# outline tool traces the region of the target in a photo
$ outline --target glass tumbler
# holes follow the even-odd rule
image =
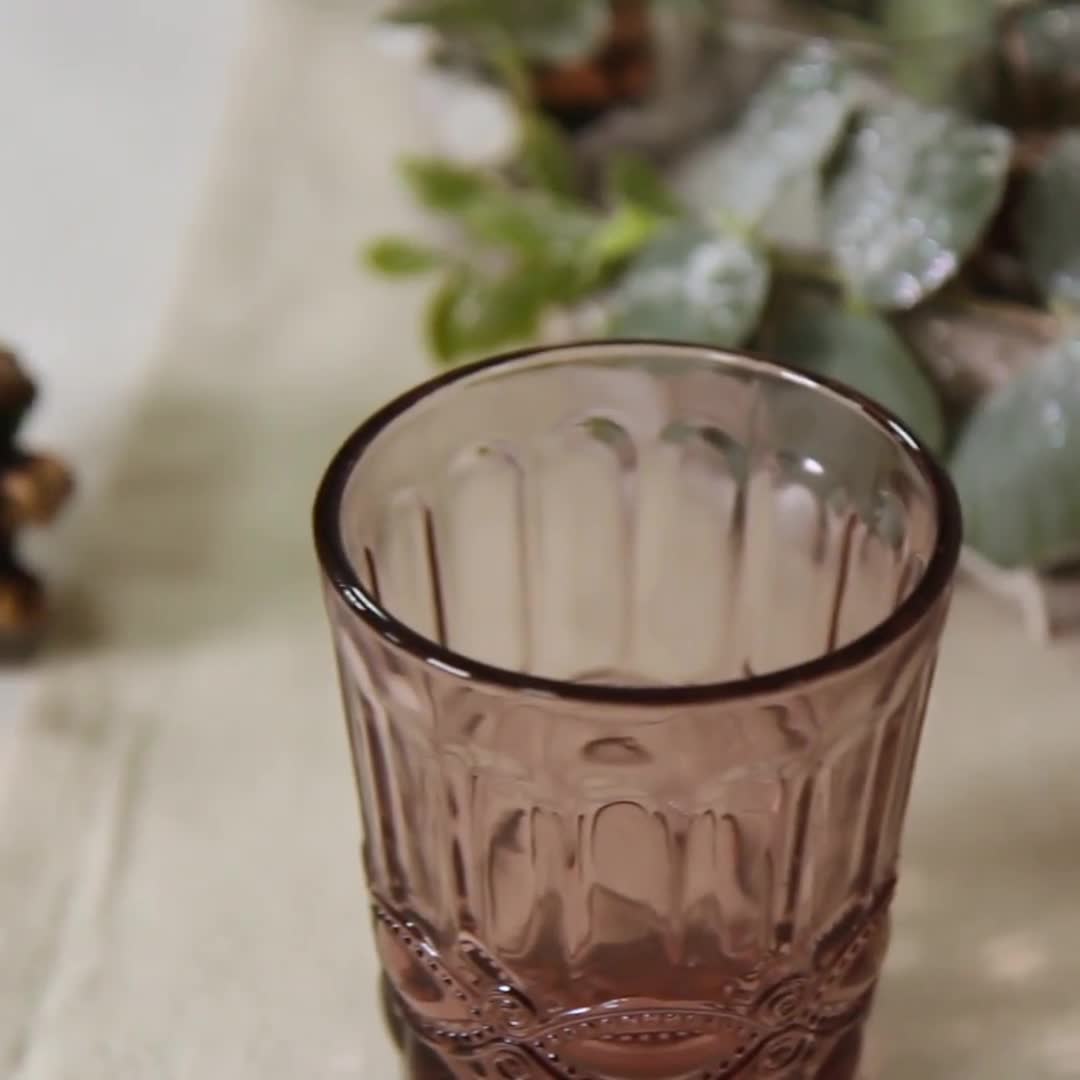
[[[608,342],[529,350],[456,370],[402,396],[363,424],[333,460],[316,501],[316,531],[364,822],[364,861],[389,1001],[414,1077],[466,1080],[852,1080],[886,944],[903,818],[961,535],[956,497],[941,470],[897,420],[851,392],[753,357],[686,344]]]

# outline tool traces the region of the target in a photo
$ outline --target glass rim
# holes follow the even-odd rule
[[[634,338],[578,341],[518,349],[460,366],[421,382],[383,405],[356,428],[333,457],[317,490],[313,516],[316,551],[324,575],[349,610],[381,638],[443,676],[450,675],[467,683],[512,693],[528,693],[582,704],[671,708],[697,704],[726,703],[777,694],[802,684],[816,683],[862,664],[884,651],[919,623],[948,587],[957,569],[962,539],[962,517],[956,490],[943,467],[922,443],[898,418],[854,389],[818,375],[810,375],[753,352],[671,340]],[[485,371],[543,357],[580,359],[628,348],[660,350],[678,356],[731,363],[835,395],[902,446],[925,479],[934,501],[937,530],[933,551],[920,578],[908,596],[882,620],[846,644],[807,661],[759,674],[720,681],[659,686],[583,683],[540,676],[484,662],[438,643],[391,614],[362,582],[345,547],[341,509],[348,484],[367,451],[391,423],[428,398],[453,385]]]

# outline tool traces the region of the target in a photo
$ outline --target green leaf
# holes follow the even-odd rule
[[[513,250],[532,261],[555,262],[575,261],[580,258],[582,246],[587,242],[596,224],[595,216],[587,210],[553,199],[541,192],[529,191],[510,192],[496,190],[475,200],[464,215],[463,224],[474,239]]]
[[[409,157],[403,160],[401,166],[403,176],[419,202],[427,208],[444,213],[461,214],[482,197],[498,191],[498,186],[492,177],[478,170],[456,165],[442,159]]]
[[[616,158],[611,167],[609,184],[612,191],[618,201],[662,217],[674,217],[682,213],[679,201],[652,166],[642,158],[625,155]]]
[[[992,29],[999,7],[997,0],[885,0],[879,14],[884,26],[893,82],[903,91],[927,103],[954,102],[970,88],[964,81],[965,71],[984,69],[992,62],[988,54],[992,48]]]
[[[545,290],[547,302],[571,303],[606,282],[615,268],[622,250],[631,254],[631,235],[639,236],[646,225],[616,217],[606,222],[594,211],[536,190],[516,190],[495,187],[475,198],[458,214],[469,243],[490,250],[482,251],[480,265],[510,265],[523,274],[527,271],[536,288]]]
[[[1010,134],[997,126],[968,124],[949,113],[900,102],[867,115],[853,136],[827,199],[825,221],[828,246],[851,291],[873,307],[904,310],[915,305],[950,279],[976,244],[999,205],[1004,192],[1012,146]]]
[[[921,43],[950,38],[954,52],[964,53],[963,45],[978,39],[978,33],[992,26],[1002,6],[1001,0],[952,0],[944,4],[937,0],[885,0],[882,6],[882,20],[893,42]]]
[[[593,234],[586,260],[596,265],[597,277],[602,280],[610,270],[616,268],[635,255],[652,239],[664,222],[653,213],[634,204],[624,204],[616,209]]]
[[[933,451],[941,453],[946,443],[946,430],[942,408],[936,390],[903,341],[883,318],[872,313],[858,312],[832,307],[815,307],[806,309],[787,321],[780,330],[776,348],[779,359],[810,372],[832,378],[853,388],[893,412]]]
[[[463,273],[457,272],[447,277],[433,294],[428,304],[426,320],[426,333],[429,346],[436,358],[445,363],[451,361],[458,355],[459,347],[456,335],[455,312],[466,289],[466,278]]]
[[[521,164],[527,178],[536,187],[560,198],[571,198],[576,195],[578,178],[574,159],[567,140],[560,129],[545,117],[535,112],[530,111],[523,114],[522,121],[523,132],[519,155]]]
[[[443,260],[442,254],[433,249],[404,238],[388,236],[375,241],[365,252],[365,259],[371,267],[379,272],[388,276],[410,276],[425,273],[439,266]]]
[[[1031,274],[1048,302],[1080,314],[1080,167],[1080,130],[1072,129],[1060,137],[1030,182],[1022,204],[1020,221],[1026,261]]]
[[[476,26],[491,18],[493,4],[488,0],[411,0],[389,13],[386,17],[391,22],[429,25],[446,33]]]
[[[612,14],[610,0],[493,0],[501,10],[507,31],[525,54],[531,58],[553,64],[566,64],[585,58],[599,47],[611,29]]]
[[[586,246],[579,251],[577,282],[579,292],[586,293],[607,284],[629,259],[637,255],[669,220],[679,213],[678,205],[651,167],[642,160],[630,157],[616,159],[611,169],[609,181],[616,203],[607,216],[596,224]]]
[[[495,80],[500,82],[520,111],[524,112],[533,108],[533,74],[527,58],[523,56],[511,36],[499,29],[486,43],[486,60],[492,67]]]
[[[1048,567],[1080,554],[1080,339],[1073,338],[1050,350],[1040,363],[1000,388],[975,411],[959,438],[951,468],[964,506],[967,541],[998,565]]]
[[[695,206],[730,217],[747,229],[757,226],[791,180],[820,166],[837,140],[852,108],[855,82],[850,67],[839,58],[835,48],[824,42],[812,42],[779,66],[753,98],[745,114],[731,134],[698,154],[684,173],[683,187]]]
[[[502,13],[509,33],[525,54],[531,58],[554,64],[564,64],[583,59],[599,47],[610,31],[612,23],[611,0],[493,0]]]
[[[428,337],[433,350],[440,361],[449,362],[527,340],[535,336],[551,295],[551,284],[542,273],[525,268],[516,268],[500,278],[488,278],[472,271],[459,271],[449,276],[431,300],[428,315]]]
[[[744,341],[758,321],[768,288],[769,268],[764,256],[743,238],[687,222],[670,225],[655,237],[636,259],[620,283],[612,300],[611,332],[617,336],[671,338],[732,346]]]

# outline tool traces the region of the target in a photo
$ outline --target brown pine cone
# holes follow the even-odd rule
[[[33,403],[36,393],[33,383],[21,368],[14,353],[0,343],[0,458],[9,449],[17,428]]]
[[[9,552],[5,559],[0,559],[0,661],[22,659],[31,654],[39,643],[45,625],[46,609],[45,591],[40,582],[30,574],[20,569]]]
[[[0,660],[19,659],[31,653],[41,638],[46,618],[46,597],[44,588],[38,579],[19,565],[15,549],[16,532],[23,526],[45,524],[52,520],[71,493],[73,486],[70,470],[53,455],[23,452],[14,443],[19,426],[35,399],[35,387],[11,351],[0,346]]]
[[[46,524],[54,518],[72,491],[73,482],[69,468],[55,456],[44,454],[23,454],[15,453],[7,464],[0,466],[0,529],[11,530],[28,524]]]
[[[648,93],[655,76],[653,32],[648,5],[642,0],[612,0],[612,27],[607,39],[593,55],[580,61],[559,66],[542,66],[534,72],[534,91],[542,110],[570,131],[581,129],[611,109],[639,101]]]

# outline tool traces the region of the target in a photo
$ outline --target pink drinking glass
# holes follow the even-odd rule
[[[316,501],[316,528],[364,822],[364,860],[392,1010],[412,1054],[412,1076],[480,1080],[852,1080],[886,944],[903,818],[961,535],[957,502],[945,474],[896,419],[854,393],[750,356],[683,344],[608,342],[529,350],[453,371],[401,396],[359,427],[331,464]]]

